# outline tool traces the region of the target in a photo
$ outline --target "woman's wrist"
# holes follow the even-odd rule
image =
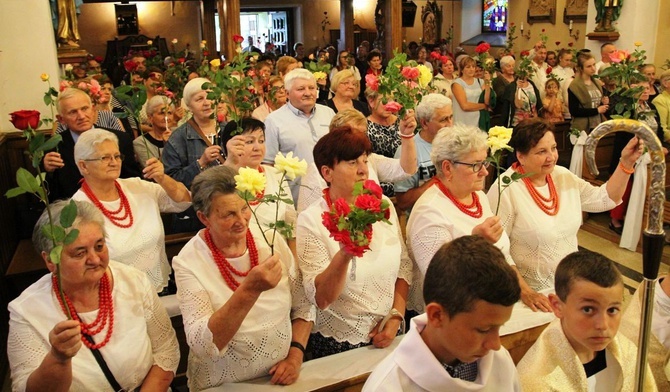
[[[630,175],[634,173],[635,171],[635,163],[626,162],[625,163],[623,158],[620,158],[619,165],[619,166],[623,172]]]

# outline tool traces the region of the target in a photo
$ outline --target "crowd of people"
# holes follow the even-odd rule
[[[129,55],[137,67],[125,79],[132,85],[143,85],[148,96],[139,118],[112,116],[124,106],[110,93],[111,83],[92,66],[93,75],[77,74],[82,81],[99,80],[105,91],[98,95],[74,82],[57,96],[60,145],[45,155],[43,163],[53,203],[36,224],[32,241],[51,272],[10,303],[9,357],[14,390],[168,390],[181,357],[173,328],[158,296],[177,294],[188,347],[188,386],[195,391],[269,375],[272,384],[294,384],[304,362],[365,346],[388,347],[398,335],[408,332],[400,344],[374,371],[363,390],[377,391],[419,387],[425,390],[632,390],[635,346],[617,331],[623,312],[622,276],[611,261],[600,255],[578,249],[577,236],[583,213],[613,210],[610,229],[620,233],[633,168],[646,147],[636,136],[618,140],[609,179],[598,187],[558,164],[554,124],[566,121],[587,133],[613,114],[618,97],[596,74],[607,68],[613,44],[603,45],[601,63],[588,50],[548,52],[545,43],[539,41],[527,56],[503,53],[494,72],[476,56],[410,44],[409,57],[436,74],[414,107],[399,114],[384,105],[389,100],[365,78],[384,74],[383,55],[364,43],[355,51],[316,50],[313,62],[336,58],[328,75],[303,68],[310,59],[301,43],[295,44],[295,57],[260,56],[253,68],[253,108],[247,113],[234,113],[211,97],[211,79],[194,69],[184,82],[181,102],[162,94],[165,76],[138,53]],[[324,223],[324,213],[358,203],[354,189],[368,179],[380,184],[379,197],[390,206],[388,219],[371,224],[367,250],[360,256],[341,244]],[[634,99],[635,113],[665,140],[670,137],[670,72],[665,71],[657,82],[653,65],[645,64],[632,87],[643,91]],[[553,312],[556,317],[517,367],[500,343],[499,328],[512,317],[512,309],[519,300],[534,312]],[[507,170],[486,190],[490,166],[487,133],[493,124],[513,128]],[[75,200],[77,238],[63,247],[60,263],[54,261],[47,226],[62,215],[66,199]],[[271,205],[250,202],[237,189],[236,176],[245,168],[258,170],[266,184],[262,194],[284,194]],[[305,176],[285,179],[276,167],[279,154],[293,154],[308,163]],[[191,239],[171,262],[165,253],[165,231],[193,233]],[[279,222],[296,227],[292,235],[267,236]],[[665,323],[656,322],[653,336],[669,349]],[[670,302],[670,280],[665,279],[656,292],[660,301]],[[498,192],[498,181],[517,175],[522,178]],[[656,321],[669,319],[668,306],[655,310]],[[649,392],[656,389],[654,379],[647,379]],[[402,214],[408,214],[406,229],[400,224]],[[173,217],[164,227],[162,213]]]

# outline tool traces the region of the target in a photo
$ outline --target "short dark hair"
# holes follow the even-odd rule
[[[332,167],[339,162],[356,159],[364,153],[370,154],[372,149],[371,143],[366,134],[355,130],[349,125],[344,125],[334,128],[328,133],[319,139],[313,150],[314,162],[320,174],[323,166]]]
[[[368,62],[372,61],[375,57],[379,57],[380,59],[382,58],[382,54],[379,50],[375,49],[374,49],[368,53],[366,60]]]
[[[616,266],[613,261],[601,254],[587,250],[582,250],[572,253],[563,258],[556,269],[555,278],[555,290],[558,297],[565,303],[573,285],[576,280],[582,280],[593,283],[604,288],[609,288],[623,282],[621,273]]]
[[[477,300],[482,300],[492,304],[507,306],[512,306],[519,300],[521,291],[515,271],[507,263],[504,256],[500,250],[480,236],[463,236],[443,245],[432,258],[426,273],[423,288],[424,300],[426,304],[433,302],[440,304],[451,318],[461,313],[470,311]]]
[[[255,131],[259,129],[265,132],[265,125],[263,122],[251,117],[244,117],[239,122],[241,130],[241,134],[249,133]],[[229,140],[233,138],[233,134],[237,129],[237,122],[233,120],[227,123],[223,129],[221,133],[221,146],[225,155],[227,156],[227,150],[226,145]]]
[[[547,132],[554,132],[554,127],[552,123],[540,118],[531,118],[529,119],[523,120],[515,126],[509,144],[517,153],[526,154],[534,147],[536,146],[540,139],[542,139]]]

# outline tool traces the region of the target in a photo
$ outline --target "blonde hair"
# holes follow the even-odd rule
[[[346,69],[336,73],[331,80],[331,91],[334,93],[342,82],[348,78],[354,78],[354,72],[350,69]]]
[[[329,128],[329,130],[347,125],[354,127],[359,127],[367,128],[367,120],[365,116],[359,111],[353,108],[349,108],[344,110],[339,111],[332,119]]]

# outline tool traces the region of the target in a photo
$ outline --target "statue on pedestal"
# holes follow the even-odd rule
[[[595,4],[597,12],[596,17],[597,26],[595,28],[595,32],[612,32],[616,30],[611,23],[615,21],[620,17],[623,0],[595,0]]]
[[[56,38],[59,48],[79,48],[78,42],[80,39],[77,16],[79,7],[83,4],[83,0],[50,0],[51,4],[53,22],[56,30]]]

